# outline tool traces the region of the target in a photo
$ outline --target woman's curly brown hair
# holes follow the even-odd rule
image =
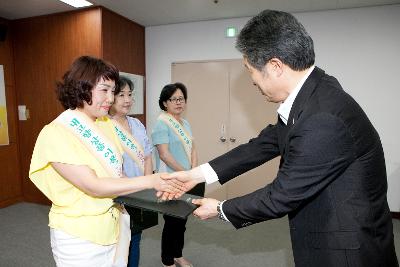
[[[94,87],[99,81],[102,78],[106,80],[119,81],[119,73],[117,68],[113,65],[101,59],[88,56],[81,56],[75,60],[68,71],[63,76],[63,80],[57,83],[56,91],[58,100],[59,100],[65,109],[71,109],[82,108],[85,100],[90,105],[92,102],[92,91]]]

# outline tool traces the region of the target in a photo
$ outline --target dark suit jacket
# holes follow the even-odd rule
[[[281,155],[281,162],[276,179],[270,184],[250,194],[226,201],[223,205],[223,212],[236,228],[244,227],[259,222],[288,215],[294,258],[297,267],[385,267],[398,266],[394,245],[391,215],[387,203],[387,181],[384,155],[379,136],[360,106],[341,87],[335,78],[327,75],[322,69],[315,68],[302,87],[293,104],[287,126],[280,121],[275,125],[268,125],[257,137],[210,162],[222,184],[231,179],[276,157]]]

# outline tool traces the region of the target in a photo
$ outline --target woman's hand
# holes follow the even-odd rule
[[[182,196],[185,191],[185,184],[182,182],[176,179],[162,179],[161,177],[166,175],[166,173],[157,173],[150,176],[150,179],[152,179],[152,187],[158,192],[157,196],[163,195],[162,199],[165,200],[169,199],[170,200],[174,198],[178,198]]]

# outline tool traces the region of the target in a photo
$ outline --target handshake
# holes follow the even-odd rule
[[[171,173],[159,173],[154,175],[155,180],[154,187],[157,192],[157,197],[163,200],[170,200],[181,197],[184,193],[188,191],[198,184],[206,181],[205,180],[204,175],[199,167],[198,167],[188,171],[183,171]],[[219,203],[217,199],[204,198],[202,199],[193,199],[192,203],[199,206],[193,213],[193,215],[203,220],[206,219],[212,218],[218,215],[217,207]]]

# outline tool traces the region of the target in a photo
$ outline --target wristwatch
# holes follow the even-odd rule
[[[222,203],[224,202],[218,202],[217,208],[218,218],[226,222],[229,222],[224,216],[222,212]]]

